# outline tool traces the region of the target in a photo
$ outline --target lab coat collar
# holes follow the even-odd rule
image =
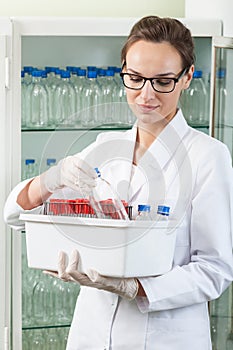
[[[121,185],[118,186],[117,191],[121,194],[122,198],[126,198],[126,194],[129,184],[131,189],[130,194],[128,194],[128,200],[134,197],[140,189],[147,181],[156,176],[155,174],[159,174],[173,156],[177,149],[182,143],[182,139],[188,130],[188,126],[180,109],[175,116],[163,130],[151,145],[140,160],[132,177],[132,168],[134,151],[137,133],[137,124],[136,122],[132,129],[120,135],[120,142],[118,141],[117,157],[113,156],[114,161],[109,163],[105,173],[108,180],[115,178]],[[125,181],[125,187],[122,185]],[[146,176],[142,176],[144,172]]]
[[[162,169],[167,162],[173,155],[177,148],[181,143],[185,134],[187,133],[189,127],[183,115],[182,110],[178,109],[177,113],[171,121],[167,125],[158,136],[148,149],[144,156],[141,158],[140,163],[144,162],[144,157],[149,151],[156,159],[156,160],[160,165]],[[124,138],[132,142],[131,146],[128,150],[127,155],[133,162],[134,149],[136,141],[137,133],[137,121],[131,130],[127,131]]]
[[[182,145],[182,141],[184,136],[188,130],[188,126],[180,109],[175,116],[162,131],[148,149],[140,160],[137,167],[135,169],[134,176],[132,177],[131,186],[132,194],[131,199],[137,195],[143,185],[147,182],[160,178],[161,173],[166,166],[174,155],[177,149],[181,146],[182,151],[181,152],[183,156],[184,154]],[[143,173],[147,176],[144,176],[144,180],[143,182],[142,170],[143,168]]]
[[[188,130],[188,126],[180,109],[175,116],[167,125],[162,131],[151,145],[148,150],[152,156],[156,161],[151,163],[152,166],[155,166],[157,162],[162,170],[167,163],[173,156],[177,149],[181,144],[184,136]],[[143,156],[139,163],[144,162]]]

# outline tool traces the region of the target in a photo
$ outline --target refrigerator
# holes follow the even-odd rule
[[[8,193],[21,179],[25,159],[32,158],[36,160],[38,173],[46,168],[45,159],[54,157],[57,161],[65,156],[78,152],[95,139],[98,133],[107,130],[94,128],[88,130],[83,127],[51,129],[21,129],[21,70],[23,66],[43,67],[48,66],[86,66],[93,65],[101,67],[110,66],[120,66],[120,50],[132,26],[138,19],[134,18],[37,18],[12,17],[0,19],[0,75],[5,78],[0,80],[1,118],[3,129],[1,127],[1,146],[0,151],[2,156],[1,189],[3,195],[0,200],[2,210]],[[35,274],[26,267],[25,234],[11,231],[1,220],[1,260],[0,271],[1,285],[5,288],[0,288],[1,298],[6,306],[0,317],[0,349],[26,350],[32,348],[32,343],[39,348],[54,349],[58,350],[65,349],[65,343],[72,316],[71,310],[68,318],[59,320],[50,316],[59,314],[63,304],[58,301],[56,292],[48,295],[48,305],[53,306],[49,318],[41,316],[36,319],[33,315],[36,305],[30,306],[31,295],[39,285],[38,281],[42,275]],[[214,89],[213,68],[214,70],[213,49],[214,37],[222,35],[222,22],[217,20],[203,21],[181,18],[180,20],[190,28],[194,38],[196,50],[196,68],[202,70],[208,93],[208,122],[204,125],[191,125],[206,133],[211,133],[213,128],[212,120]],[[78,292],[78,286],[72,292],[73,308]],[[228,293],[223,302],[228,311],[230,307]],[[54,290],[54,284],[51,289],[51,279],[45,282],[47,290]],[[214,310],[214,306],[209,306],[215,320]],[[123,130],[128,128],[115,126],[115,129]],[[63,288],[67,294],[67,287],[59,286],[59,290]],[[59,338],[62,333],[64,338]]]

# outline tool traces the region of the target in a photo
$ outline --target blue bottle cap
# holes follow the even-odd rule
[[[76,67],[74,66],[66,66],[66,70],[72,72],[74,71]]]
[[[24,72],[29,73],[30,72],[31,73],[34,69],[34,67],[32,66],[24,66],[23,68]]]
[[[226,74],[226,69],[222,68],[218,69],[216,74],[217,78],[224,78]]]
[[[109,71],[110,70],[113,70],[114,74],[115,72],[117,67],[115,66],[108,66]]]
[[[51,165],[56,163],[56,159],[54,158],[49,158],[46,160],[46,164],[49,166],[51,166]]]
[[[110,69],[107,69],[106,72],[106,76],[114,76],[114,70]]]
[[[116,67],[115,69],[115,73],[120,73],[121,72],[121,68],[120,67]]]
[[[33,164],[35,163],[35,159],[26,159],[25,162],[26,165]]]
[[[106,69],[99,69],[98,72],[98,76],[105,76],[106,74]]]
[[[60,67],[49,66],[45,66],[45,70],[47,73],[51,73],[51,72],[55,73],[57,68],[58,70],[59,68]]]
[[[170,207],[168,206],[159,205],[158,208],[157,213],[161,215],[168,216],[169,216]]]
[[[55,68],[55,73],[56,75],[60,75],[61,73],[61,69],[59,68]]]
[[[146,212],[150,212],[150,205],[144,205],[140,204],[139,206],[138,204],[138,212],[143,212],[141,211]]]
[[[98,168],[99,167],[95,167],[94,169],[96,172],[98,177],[101,177],[101,174]]]
[[[44,69],[42,72],[42,76],[41,74],[42,78],[47,78],[47,73]]]
[[[87,70],[90,71],[94,71],[98,68],[95,66],[87,66]]]
[[[95,70],[88,70],[87,75],[88,78],[97,78],[97,71]]]
[[[202,71],[200,70],[195,70],[193,74],[193,78],[202,78]]]
[[[50,72],[56,73],[56,69],[60,69],[57,67],[50,67]]]
[[[42,75],[42,70],[33,70],[32,73],[32,77],[41,77]]]
[[[61,70],[61,78],[70,78],[70,71]]]
[[[51,72],[51,68],[53,67],[49,66],[45,66],[44,68],[47,73],[50,73]]]
[[[80,76],[86,76],[86,69],[78,69],[78,71],[77,75]]]

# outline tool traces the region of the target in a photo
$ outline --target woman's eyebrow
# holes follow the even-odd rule
[[[173,76],[177,75],[173,72],[165,72],[167,73],[162,73],[154,75],[155,78],[160,77],[165,77],[169,75],[175,75]],[[139,72],[138,72],[131,68],[127,68],[126,70],[128,73],[128,71],[132,72],[132,74],[138,75],[140,76],[144,76]]]

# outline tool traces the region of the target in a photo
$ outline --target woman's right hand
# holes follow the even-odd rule
[[[52,193],[59,189],[64,187],[68,187],[85,195],[89,193],[96,184],[97,175],[94,169],[77,155],[69,156],[59,161],[57,165],[52,167],[41,175],[41,185],[43,185],[48,192]]]

